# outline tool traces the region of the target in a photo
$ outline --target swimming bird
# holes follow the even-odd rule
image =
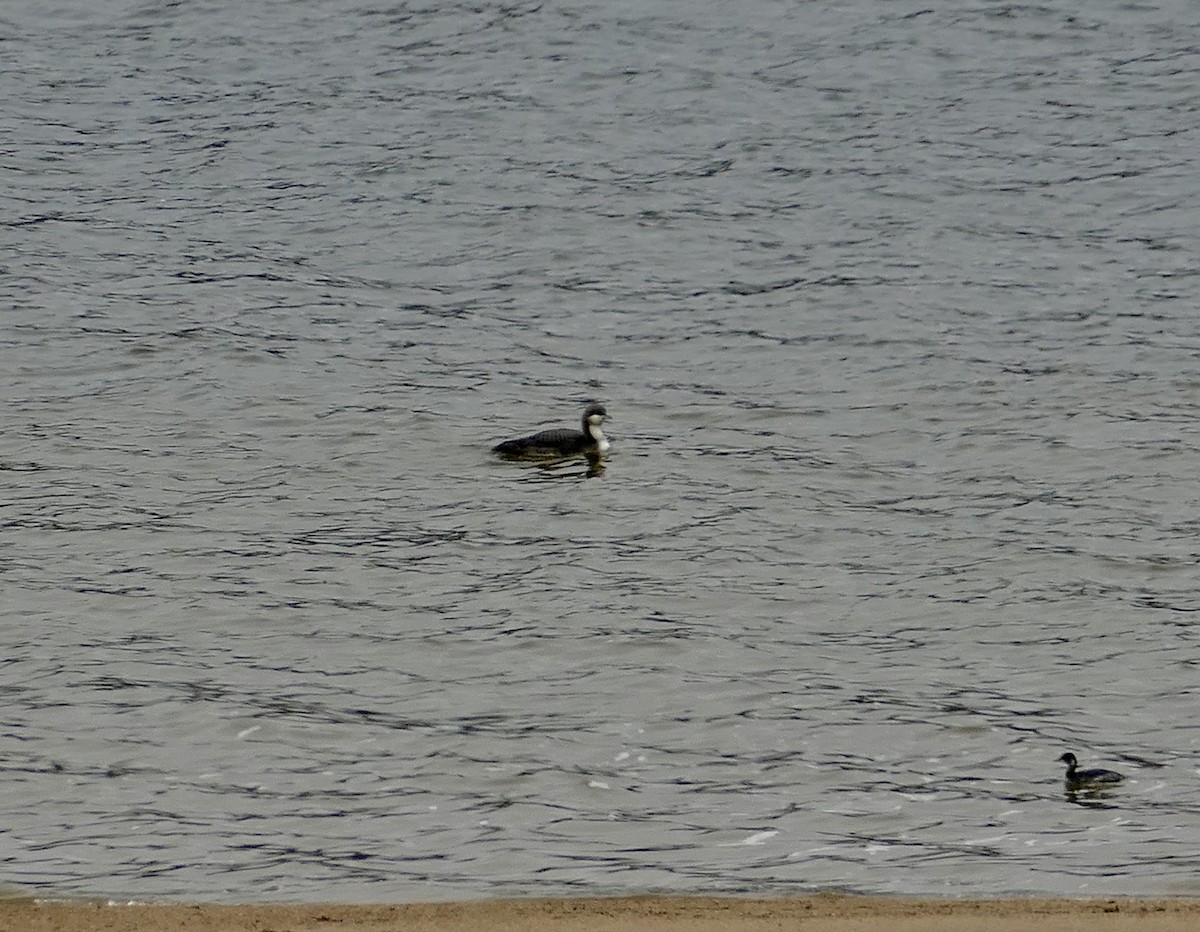
[[[1065,778],[1068,789],[1076,789],[1116,784],[1124,780],[1124,775],[1114,771],[1100,768],[1077,770],[1077,759],[1073,753],[1067,752],[1060,757],[1058,761],[1066,763],[1067,767]]]
[[[505,457],[515,459],[545,459],[584,455],[595,458],[609,451],[610,444],[600,428],[607,415],[606,409],[601,405],[593,403],[586,408],[582,416],[582,430],[554,429],[543,431],[527,437],[505,441],[493,447],[493,452]]]

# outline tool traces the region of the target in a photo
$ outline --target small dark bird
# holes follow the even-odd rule
[[[1077,789],[1116,784],[1124,780],[1124,775],[1114,771],[1100,768],[1077,770],[1077,759],[1073,753],[1067,752],[1058,759],[1067,765],[1065,779],[1068,789]]]
[[[590,404],[582,414],[582,430],[554,429],[543,431],[527,437],[505,441],[493,447],[493,452],[510,459],[548,459],[582,455],[597,457],[609,450],[610,444],[600,428],[607,414],[606,409],[600,404]]]

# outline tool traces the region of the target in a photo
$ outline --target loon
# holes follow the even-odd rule
[[[1076,789],[1105,784],[1115,784],[1124,780],[1124,776],[1114,771],[1100,768],[1083,770],[1077,770],[1077,759],[1073,753],[1066,752],[1058,760],[1067,764],[1065,779],[1069,789]]]
[[[505,441],[493,447],[493,452],[507,458],[518,459],[543,459],[581,455],[597,457],[607,452],[611,446],[601,429],[601,425],[608,413],[602,405],[592,403],[586,408],[582,416],[582,430],[558,429],[547,430],[527,437]]]

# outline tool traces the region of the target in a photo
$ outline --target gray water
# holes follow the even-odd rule
[[[369,4],[356,0],[16,3],[0,10],[2,80],[0,538],[3,639],[0,882],[41,895],[232,901],[394,901],[576,892],[1200,894],[1198,544],[1200,9],[1192,4],[739,3]],[[599,477],[577,462],[545,470],[495,461],[490,444],[543,427],[573,425],[590,399],[607,404],[614,449]],[[1057,758],[1065,749],[1130,777],[1108,797],[1066,796]]]

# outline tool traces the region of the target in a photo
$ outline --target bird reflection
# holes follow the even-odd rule
[[[523,464],[532,471],[528,478],[538,481],[552,481],[566,479],[591,478],[604,476],[606,469],[605,457],[598,455],[588,455],[582,458],[578,457],[568,457],[540,462],[528,462]],[[586,462],[586,469],[580,468]]]

